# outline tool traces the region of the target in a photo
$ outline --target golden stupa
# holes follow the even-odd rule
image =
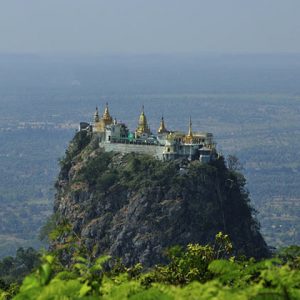
[[[160,124],[160,126],[157,132],[160,134],[167,133],[168,133],[170,132],[166,129],[164,121],[164,117],[162,116]]]
[[[142,111],[139,118],[138,126],[135,132],[136,137],[139,137],[144,134],[151,134],[151,132],[147,122],[147,119],[144,112],[144,105],[142,108]]]
[[[94,116],[94,131],[97,132],[105,132],[105,128],[107,125],[111,125],[113,123],[113,119],[110,114],[109,111],[108,103],[106,103],[105,109],[103,114],[101,118],[99,118],[98,108],[96,106],[96,110]]]

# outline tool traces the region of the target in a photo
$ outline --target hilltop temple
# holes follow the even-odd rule
[[[133,152],[140,153],[149,154],[161,160],[170,160],[178,158],[186,158],[190,160],[199,160],[204,163],[214,160],[217,156],[216,148],[213,139],[213,134],[204,132],[193,132],[192,127],[192,121],[190,117],[187,133],[177,131],[167,130],[163,116],[161,119],[159,127],[156,134],[152,133],[148,124],[143,106],[135,131],[132,133],[124,123],[120,123],[110,115],[108,104],[106,104],[102,117],[99,116],[99,112],[97,107],[94,115],[94,119],[91,124],[83,122],[80,125],[79,130],[89,130],[99,137],[99,146],[107,152],[112,151],[124,153],[129,153]]]

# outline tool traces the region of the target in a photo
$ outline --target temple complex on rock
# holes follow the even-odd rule
[[[106,104],[102,117],[99,116],[98,107],[94,114],[94,119],[92,123],[81,122],[79,130],[89,130],[99,138],[99,146],[106,151],[112,151],[124,153],[129,153],[133,152],[147,154],[151,155],[161,160],[170,160],[180,158],[185,158],[191,160],[199,160],[204,163],[214,160],[217,156],[216,145],[213,140],[213,134],[205,132],[194,132],[192,129],[192,121],[190,117],[187,133],[167,129],[163,116],[156,134],[151,131],[143,107],[138,122],[137,127],[134,132],[130,131],[125,123],[119,122],[110,115],[108,104]]]

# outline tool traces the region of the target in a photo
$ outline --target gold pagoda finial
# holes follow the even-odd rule
[[[192,127],[192,123],[191,118],[190,116],[189,124],[189,128],[188,133],[185,137],[184,139],[185,143],[189,144],[193,143],[193,138]]]
[[[188,136],[189,137],[193,137],[192,128],[192,122],[191,117],[190,115],[189,125],[189,129],[187,137]]]
[[[143,104],[142,109],[139,119],[139,125],[144,126],[142,127],[147,127],[147,121],[144,111],[144,106]]]
[[[94,123],[95,123],[99,122],[99,115],[98,108],[97,106],[94,114]]]
[[[164,117],[162,116],[159,129],[158,128],[158,133],[167,133],[170,132],[166,129],[164,121]]]
[[[144,104],[142,107],[142,111],[139,118],[138,126],[136,130],[136,136],[139,136],[143,134],[144,133],[150,134],[151,133],[147,122],[147,119],[144,112]]]
[[[102,119],[107,122],[112,122],[112,117],[110,116],[109,109],[107,101],[106,104],[105,109],[103,114]]]

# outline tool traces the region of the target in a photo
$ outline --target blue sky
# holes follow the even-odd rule
[[[149,53],[288,53],[300,53],[300,0],[292,0],[168,0],[42,0],[0,0],[0,53],[70,53],[74,54]]]

